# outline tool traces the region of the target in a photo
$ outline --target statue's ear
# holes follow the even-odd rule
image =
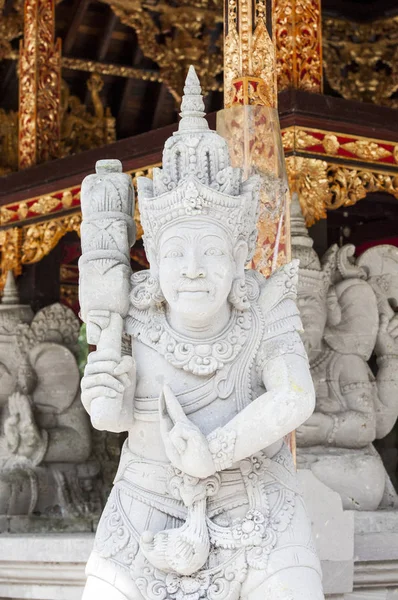
[[[32,394],[34,403],[39,410],[61,413],[73,403],[78,391],[80,380],[79,372],[76,360],[73,354],[64,346],[55,343],[45,342],[35,346],[29,353],[29,359],[32,366],[36,373],[37,379],[37,384]]]
[[[236,266],[236,273],[238,277],[244,277],[244,268],[246,264],[247,260],[248,252],[248,246],[246,242],[240,239],[234,247],[233,254]]]

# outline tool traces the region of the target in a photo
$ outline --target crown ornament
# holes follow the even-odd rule
[[[185,83],[178,130],[166,141],[163,152],[162,168],[154,168],[153,179],[142,177],[138,178],[138,200],[146,250],[150,249],[156,251],[161,234],[167,226],[189,219],[194,216],[213,221],[225,229],[230,239],[235,242],[243,238],[248,244],[248,261],[252,256],[255,249],[259,203],[260,178],[254,175],[242,183],[242,169],[232,167],[228,148],[227,141],[214,131],[210,130],[205,115],[200,83],[193,66],[190,66]]]

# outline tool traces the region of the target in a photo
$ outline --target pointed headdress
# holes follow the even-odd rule
[[[210,130],[205,117],[204,106],[199,80],[192,65],[186,79],[182,101],[179,126],[178,130],[166,141],[163,152],[163,168],[154,168],[153,179],[138,177],[138,198],[146,250],[157,251],[158,242],[162,233],[167,226],[181,222],[194,216],[209,220],[224,228],[233,243],[241,239],[246,241],[249,247],[248,261],[254,252],[257,233],[256,225],[258,214],[260,179],[254,175],[242,183],[242,170],[231,166],[227,141],[215,132]]]

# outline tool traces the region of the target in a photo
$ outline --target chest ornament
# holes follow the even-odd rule
[[[233,309],[229,323],[220,334],[207,340],[197,340],[176,332],[169,325],[163,308],[149,310],[148,321],[132,334],[145,344],[153,348],[167,360],[173,366],[200,376],[207,376],[212,375],[226,365],[233,362],[244,346],[247,340],[252,321],[251,311],[241,311]]]

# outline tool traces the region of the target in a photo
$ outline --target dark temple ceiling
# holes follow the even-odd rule
[[[87,87],[91,72],[99,72],[104,84],[98,96],[116,120],[116,135],[118,139],[161,127],[176,121],[178,101],[177,96],[181,91],[183,74],[192,60],[203,66],[202,79],[208,77],[205,82],[207,111],[218,110],[222,104],[222,1],[217,0],[59,0],[56,9],[56,36],[62,39],[63,75],[71,96],[76,96],[82,104],[95,112],[95,100]],[[383,77],[393,77],[391,65],[391,44],[397,30],[385,32],[385,27],[373,32],[371,22],[383,19],[391,20],[398,12],[398,0],[323,0],[324,35],[341,36],[345,29],[352,43],[358,43],[358,36],[364,36],[365,44],[385,45],[388,37],[389,57],[386,65],[379,61],[377,68],[382,69]],[[23,0],[0,0],[0,110],[18,110],[18,83],[16,71],[16,57],[22,32],[22,16]],[[355,93],[339,85],[339,81],[328,83],[326,74],[325,93],[338,96]],[[333,31],[333,19],[337,19],[338,27]]]

